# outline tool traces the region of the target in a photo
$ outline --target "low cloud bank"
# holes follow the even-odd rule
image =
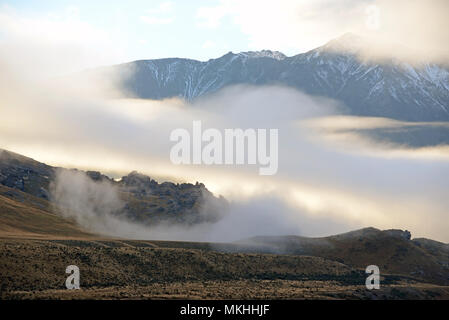
[[[375,143],[354,133],[357,139],[328,139],[322,129],[328,125],[311,126],[309,122],[331,119],[330,124],[336,121],[340,106],[334,101],[308,96],[294,89],[276,86],[264,87],[238,86],[224,89],[193,104],[188,104],[176,99],[157,101],[130,99],[110,99],[111,89],[116,97],[122,94],[105,78],[92,89],[84,83],[71,85],[50,83],[29,85],[26,81],[2,74],[0,80],[6,87],[1,87],[0,130],[0,146],[50,164],[98,170],[117,177],[134,169],[160,180],[203,182],[212,192],[225,196],[230,202],[230,214],[215,224],[206,224],[185,228],[175,226],[143,227],[120,217],[121,204],[114,191],[104,186],[90,183],[80,176],[60,176],[55,185],[55,202],[68,209],[65,213],[74,215],[78,222],[94,231],[122,237],[152,239],[231,241],[259,234],[296,234],[314,236],[336,233],[367,226],[408,229],[415,236],[424,236],[448,242],[449,174],[449,162],[447,157],[438,155],[447,154],[447,146],[436,146],[432,149],[405,147],[383,142]],[[169,139],[171,131],[180,127],[191,131],[193,120],[201,120],[204,127],[222,130],[229,128],[274,128],[279,130],[279,170],[275,176],[259,176],[256,165],[194,165],[178,166],[171,163],[169,157],[173,143]],[[357,118],[356,123],[344,123],[346,128],[365,126],[372,128],[380,125],[369,119]]]

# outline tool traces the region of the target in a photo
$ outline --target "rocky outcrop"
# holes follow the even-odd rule
[[[124,204],[124,208],[121,214],[133,221],[145,224],[151,224],[163,222],[181,224],[193,224],[218,221],[226,211],[227,203],[223,197],[216,197],[201,183],[177,183],[167,182],[159,183],[147,176],[134,171],[117,181],[97,171],[86,171],[85,174],[96,183],[109,183],[117,190],[121,200]],[[0,150],[0,184],[32,195],[36,197],[51,201],[51,183],[55,178],[57,170],[67,170],[46,165],[29,158],[4,150]],[[73,168],[72,171],[84,172]]]
[[[407,240],[411,240],[411,234],[408,230],[402,231],[404,230],[393,229],[389,229],[391,230],[385,230],[384,232],[388,234],[389,236],[401,238]]]
[[[55,168],[11,152],[4,150],[0,150],[0,184],[15,189],[31,194],[40,198],[49,199],[49,185],[55,174]]]
[[[147,176],[134,171],[120,179],[116,184],[121,192],[123,197],[126,201],[126,210],[129,217],[140,222],[170,222],[188,224],[192,224],[208,222],[216,222],[225,214],[227,207],[227,201],[222,197],[217,198],[201,183],[192,184],[188,183],[177,183],[167,182],[159,183]]]

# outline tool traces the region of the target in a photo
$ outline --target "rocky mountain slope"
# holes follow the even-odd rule
[[[53,214],[59,210],[58,205],[54,200],[54,185],[57,174],[62,171],[73,172],[84,175],[93,183],[100,183],[110,186],[116,190],[121,204],[120,209],[116,214],[143,225],[149,225],[164,222],[174,224],[191,224],[217,221],[226,210],[227,202],[223,197],[217,198],[201,183],[192,184],[188,183],[177,184],[169,182],[159,183],[149,177],[136,172],[132,172],[117,181],[94,171],[83,171],[52,167],[29,158],[4,150],[0,150],[0,195],[2,199],[2,204],[5,214],[11,212],[7,207],[20,205],[30,210],[42,210],[46,213]],[[27,221],[23,221],[26,226]],[[12,200],[15,204],[10,203]]]
[[[276,51],[267,51],[234,53],[230,52],[221,57],[204,62],[188,59],[175,58],[151,60],[142,60],[111,67],[115,71],[128,74],[132,71],[131,76],[127,77],[123,84],[132,94],[140,98],[161,99],[172,97],[180,97],[190,101],[202,96],[215,92],[226,86],[240,84],[264,85],[281,84],[296,88],[309,94],[331,98],[341,101],[345,106],[345,113],[353,115],[388,117],[401,120],[418,121],[449,121],[449,71],[446,67],[430,63],[415,65],[393,59],[389,61],[378,62],[359,59],[359,53],[366,45],[365,40],[351,34],[345,35],[311,51],[290,57]]]

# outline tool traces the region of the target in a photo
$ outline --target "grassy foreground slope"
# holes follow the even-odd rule
[[[63,217],[52,210],[51,204],[44,199],[39,198],[12,188],[0,185],[0,237],[3,238],[60,238],[90,238],[94,235],[84,231],[72,221]]]
[[[365,288],[365,275],[363,271],[334,261],[318,257],[287,255],[228,253],[222,253],[207,249],[189,248],[189,243],[174,243],[175,248],[168,247],[169,242],[116,240],[31,240],[5,239],[0,242],[0,299],[129,299],[157,299],[174,298],[203,299],[305,299],[309,298],[322,299],[449,299],[449,287],[424,283],[397,275],[383,275],[381,290],[370,291]],[[81,280],[81,290],[66,290],[65,285],[65,267],[74,264],[80,268]]]

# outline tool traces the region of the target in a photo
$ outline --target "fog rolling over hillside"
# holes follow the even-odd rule
[[[187,229],[159,229],[158,239],[217,241],[230,241],[257,235],[299,234],[306,236],[323,236],[360,228],[369,225],[380,229],[405,228],[417,235],[447,242],[448,181],[445,177],[448,171],[448,148],[444,146],[429,148],[412,148],[368,141],[353,132],[371,128],[385,127],[393,131],[408,122],[377,118],[338,116],[338,104],[334,101],[305,94],[295,89],[282,86],[238,85],[224,88],[215,93],[187,103],[179,99],[154,100],[144,99],[110,99],[65,87],[62,83],[56,86],[30,88],[21,84],[20,90],[7,92],[12,98],[7,100],[9,108],[1,110],[0,143],[4,148],[56,166],[77,168],[107,172],[109,176],[122,177],[135,170],[151,177],[162,177],[170,181],[194,183],[201,180],[215,195],[221,194],[231,203],[231,213],[215,224]],[[174,165],[169,158],[171,147],[175,144],[168,139],[172,130],[178,128],[191,130],[193,121],[202,120],[203,128],[279,128],[279,170],[275,176],[263,177],[258,175],[256,166],[222,166]],[[19,118],[23,126],[12,125]],[[81,82],[82,90],[87,84]],[[441,125],[433,121],[430,125]]]
[[[222,197],[216,197],[201,183],[194,184],[165,182],[159,183],[147,176],[134,171],[117,181],[95,171],[84,171],[53,167],[20,155],[0,149],[0,196],[5,205],[1,209],[3,226],[0,230],[3,235],[16,236],[22,235],[27,236],[42,237],[59,235],[64,237],[101,235],[119,237],[143,239],[167,239],[179,237],[179,230],[188,229],[196,225],[209,225],[218,221],[227,213],[229,203]],[[10,209],[19,203],[18,209]]]
[[[304,53],[289,57],[279,52],[266,50],[235,53],[230,52],[221,57],[203,62],[189,59],[173,58],[136,61],[111,67],[115,71],[122,73],[132,72],[131,76],[127,77],[123,84],[130,94],[140,98],[151,99],[163,99],[173,97],[180,97],[190,101],[217,91],[227,86],[238,84],[264,85],[273,84],[290,86],[312,95],[327,97],[341,101],[344,106],[343,113],[351,115],[383,117],[409,121],[449,121],[449,73],[448,68],[431,62],[411,63],[394,58],[378,60],[369,56],[367,39],[348,33],[322,46]],[[112,70],[104,67],[103,71]]]

